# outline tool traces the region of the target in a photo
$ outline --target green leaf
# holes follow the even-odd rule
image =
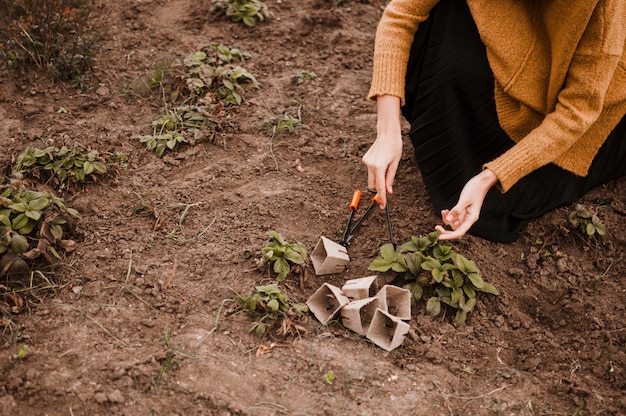
[[[441,311],[441,304],[438,298],[436,297],[431,297],[427,302],[426,308],[427,312],[433,316],[438,316]]]
[[[421,263],[422,263],[425,257],[421,252],[409,252],[406,256],[406,263],[409,271],[415,276],[419,275],[422,271]]]
[[[283,281],[287,276],[289,273],[291,269],[289,264],[286,260],[281,258],[282,259],[278,259],[274,262],[273,269],[275,273],[277,273],[276,279],[279,281]]]
[[[22,202],[20,203],[16,203],[9,205],[9,208],[15,212],[19,212],[23,213],[24,212],[29,208],[28,203]]]
[[[107,169],[106,165],[101,162],[95,161],[94,163],[93,161],[93,166],[96,171],[101,174],[103,174],[107,173]]]
[[[285,252],[284,258],[288,261],[295,264],[302,264],[304,263],[306,259],[304,258],[300,252],[298,252],[291,248],[287,248]]]
[[[265,233],[272,239],[275,240],[281,245],[287,245],[287,243],[282,235],[272,230],[270,230]]]
[[[451,291],[451,296],[450,294],[451,299],[451,303],[454,305],[460,305],[461,301],[462,302],[464,303],[464,299],[463,292],[461,288],[453,288]]]
[[[432,270],[430,271],[437,269],[437,270],[441,268],[441,264],[438,260],[431,257],[427,257],[421,264],[421,267],[425,270]]]
[[[392,265],[392,263],[390,260],[382,258],[383,257],[378,257],[372,261],[368,267],[368,270],[373,271],[382,272],[382,273],[386,272],[391,269]]]
[[[474,288],[471,284],[465,284],[463,287],[464,294],[465,293],[468,297],[469,298],[473,298],[476,296],[476,292]]]
[[[266,332],[266,325],[260,322],[253,322],[250,327],[250,331],[254,331],[258,336],[263,336]]]
[[[467,316],[467,312],[461,309],[459,309],[456,314],[455,318],[453,319],[453,323],[456,324],[461,324],[465,323]]]
[[[485,284],[484,280],[482,278],[479,274],[474,272],[475,273],[471,273],[467,274],[467,276],[472,283],[476,288],[480,290],[480,289],[484,288]]]
[[[386,258],[392,259],[396,253],[395,249],[393,245],[389,243],[383,245],[380,249],[381,257]]]
[[[399,257],[401,258],[397,258],[397,261],[396,261],[391,264],[391,268],[394,272],[403,273],[401,272],[406,272],[408,269],[406,264],[403,258]]]
[[[35,211],[29,210],[24,213],[27,217],[37,221],[41,218],[41,214],[42,215],[40,211]]]
[[[309,307],[305,304],[301,304],[297,303],[292,305],[298,314],[300,316],[308,312],[309,312]]]
[[[30,201],[28,204],[28,209],[31,210],[37,211],[41,211],[47,207],[49,205],[50,201],[48,198],[44,197],[40,197]]]
[[[452,286],[459,288],[463,286],[464,284],[464,279],[463,275],[459,269],[455,268],[451,270],[451,273],[453,282]]]
[[[461,304],[460,305],[461,309],[468,313],[472,312],[474,309],[476,305],[476,298],[470,298]]]
[[[434,247],[433,252],[433,256],[438,259],[443,261],[447,260],[451,258],[453,254],[452,247],[448,245],[446,245],[439,243]]]
[[[277,312],[279,309],[280,305],[277,299],[271,299],[267,304],[268,309],[273,312]]]
[[[257,292],[268,295],[277,295],[281,293],[281,291],[277,284],[270,284],[268,285],[260,286],[256,286],[255,289]]]
[[[80,213],[76,210],[72,208],[67,208],[66,212],[74,217],[79,218],[80,218]]]
[[[403,287],[411,292],[411,303],[414,305],[422,298],[423,294],[423,287],[416,283],[411,283],[404,285],[405,286]]]
[[[491,293],[489,294],[499,295],[499,293],[497,289],[496,289],[494,285],[485,282],[484,286],[478,290],[482,291],[480,292]]]
[[[95,169],[92,163],[88,161],[85,161],[83,165],[84,174],[89,175],[94,172]]]
[[[18,230],[24,227],[28,224],[29,220],[29,218],[23,213],[21,213],[14,218],[13,217],[12,224],[12,228],[16,230]]]
[[[606,231],[605,225],[601,223],[599,223],[595,225],[595,228],[598,235],[603,236],[605,235]]]
[[[20,254],[25,252],[28,250],[29,246],[28,240],[22,235],[16,233],[12,236],[10,244],[11,248],[15,254]]]
[[[454,262],[461,271],[466,275],[472,273],[478,273],[478,269],[473,261],[471,261],[459,254],[454,255]]]

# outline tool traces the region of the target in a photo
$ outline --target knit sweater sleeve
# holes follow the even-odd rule
[[[430,11],[439,0],[392,0],[386,7],[376,32],[374,52],[373,76],[368,98],[373,100],[379,95],[391,95],[399,97],[403,106],[405,102],[405,84],[406,68],[414,35],[420,23],[426,20]]]
[[[556,160],[576,142],[598,118],[603,109],[603,103],[607,90],[624,51],[626,32],[626,2],[619,0],[611,2],[613,8],[600,7],[595,13],[570,63],[563,87],[558,94],[555,109],[546,115],[542,122],[504,154],[483,166],[493,171],[498,178],[501,190],[505,192],[524,176],[537,169]],[[501,108],[499,117],[507,117],[506,108]],[[496,95],[503,93],[501,89],[496,88]],[[511,106],[510,112],[517,111]]]

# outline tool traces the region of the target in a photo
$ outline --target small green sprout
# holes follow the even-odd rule
[[[153,131],[153,135],[144,135],[139,137],[140,142],[145,144],[147,149],[155,152],[161,158],[166,150],[175,150],[182,143],[194,145],[206,139],[206,126],[212,126],[210,130],[214,130],[216,125],[208,111],[207,107],[203,106],[197,106],[187,105],[175,108],[174,110],[168,111],[160,118],[152,122]]]
[[[30,348],[26,345],[22,344],[17,347],[17,351],[13,354],[12,353],[12,358],[16,360],[24,360],[29,356],[30,356],[31,352]]]
[[[314,73],[316,72],[303,71],[299,71],[296,75],[294,79],[294,80],[297,85],[307,83],[315,79],[318,76]]]
[[[606,232],[606,228],[597,215],[597,214],[586,209],[586,207],[581,204],[576,204],[575,209],[569,213],[568,218],[570,223],[574,229],[578,230],[588,237],[594,237],[595,235],[604,236]]]
[[[283,336],[293,334],[298,334],[306,330],[295,323],[308,312],[308,307],[304,304],[296,303],[289,300],[285,292],[280,289],[277,284],[271,284],[263,286],[256,286],[250,294],[246,296],[237,295],[237,301],[243,310],[247,311],[255,320],[250,326],[250,331],[255,333],[260,336],[265,335],[274,325],[278,321],[280,321],[280,327],[277,331],[277,335]]]
[[[324,378],[325,382],[329,384],[333,384],[334,380],[335,382],[336,377],[333,371],[331,370],[330,370],[325,373]]]
[[[276,280],[280,282],[285,280],[290,273],[303,273],[306,262],[308,258],[308,252],[302,243],[288,243],[281,234],[271,230],[266,233],[270,238],[262,248],[262,257],[260,261],[260,266],[271,264],[271,268],[276,275]]]
[[[214,0],[213,10],[220,10],[225,11],[226,16],[230,17],[231,21],[238,23],[242,23],[249,27],[254,27],[256,23],[264,21],[265,19],[273,16],[264,2],[260,0]]]

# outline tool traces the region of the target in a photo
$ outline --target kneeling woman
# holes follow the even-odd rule
[[[374,56],[373,79],[369,97],[377,101],[377,138],[362,159],[368,169],[368,187],[380,193],[384,205],[392,187],[402,151],[401,114],[409,121],[411,139],[423,179],[435,207],[442,214],[441,239],[459,239],[467,232],[494,241],[513,242],[527,221],[578,199],[594,187],[626,175],[626,57],[624,50],[626,35],[626,2],[622,0],[573,0],[568,2],[537,0],[390,0],[377,29]]]

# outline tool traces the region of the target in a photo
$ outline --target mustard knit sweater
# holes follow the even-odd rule
[[[516,144],[500,157],[484,164],[497,175],[501,190],[505,192],[525,175],[549,163],[553,163],[579,176],[586,176],[593,159],[609,134],[626,113],[626,0],[466,0],[486,49],[488,60],[495,79],[495,102],[500,125]],[[404,104],[404,82],[408,57],[414,34],[438,0],[390,0],[376,31],[372,85],[368,96],[371,100],[380,95],[397,95]]]

